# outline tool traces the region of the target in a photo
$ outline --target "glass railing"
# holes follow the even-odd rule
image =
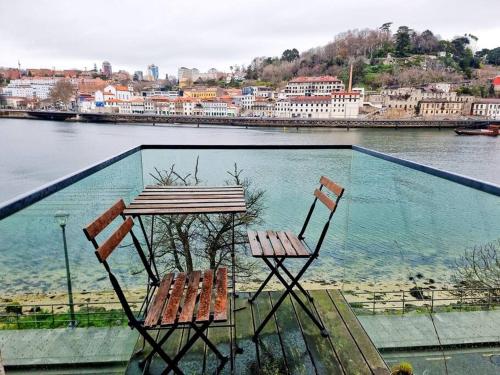
[[[128,203],[148,184],[154,184],[159,173],[165,175],[173,169],[179,176],[193,178],[197,161],[197,176],[201,185],[219,185],[232,182],[235,165],[251,183],[252,189],[264,190],[264,209],[260,222],[251,228],[299,231],[306,216],[321,175],[328,176],[346,189],[318,258],[302,280],[308,288],[340,288],[376,346],[382,349],[389,365],[403,360],[414,361],[419,372],[439,368],[441,373],[454,366],[453,355],[442,351],[453,343],[467,349],[467,345],[500,342],[500,324],[489,330],[490,336],[481,336],[468,322],[487,322],[498,303],[498,292],[481,290],[471,297],[470,292],[455,292],[454,287],[463,288],[456,277],[456,265],[468,249],[494,242],[500,237],[500,198],[496,195],[348,148],[286,148],[194,149],[145,148],[5,218],[0,221],[0,268],[2,293],[12,301],[21,293],[48,294],[67,290],[61,229],[53,218],[56,212],[62,210],[70,213],[66,228],[74,292],[94,295],[112,288],[81,229],[121,197]],[[139,298],[145,275],[136,274],[138,261],[131,247],[125,244],[113,259],[113,266],[129,290]],[[306,232],[306,241],[313,249],[329,212],[319,205]],[[263,265],[257,262],[241,288],[256,289],[265,275]],[[413,353],[426,347],[433,350],[427,357],[417,357],[393,353],[400,348]],[[444,316],[438,324],[432,319],[435,314],[460,314],[471,315],[450,316],[449,326]],[[238,257],[249,257],[249,249],[242,245],[238,251]],[[426,361],[421,358],[436,358],[435,352],[442,354],[437,359]]]

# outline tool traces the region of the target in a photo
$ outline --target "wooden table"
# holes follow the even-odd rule
[[[243,186],[238,185],[227,186],[148,186],[124,209],[124,214],[138,218],[144,235],[153,265],[156,270],[153,253],[153,232],[155,215],[203,214],[232,214],[232,236],[231,255],[232,277],[232,323],[234,338],[236,337],[234,318],[234,310],[236,294],[235,289],[236,282],[234,218],[235,214],[247,212]],[[151,230],[149,240],[142,219],[145,215],[152,216]]]

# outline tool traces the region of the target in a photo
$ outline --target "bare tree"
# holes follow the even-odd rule
[[[476,245],[469,249],[465,250],[464,254],[456,263],[455,268],[455,272],[452,278],[454,282],[465,287],[480,288],[499,288],[500,293],[500,238],[498,240],[481,245]]]
[[[52,104],[56,106],[60,105],[64,106],[68,105],[71,99],[74,94],[75,90],[74,86],[69,81],[65,80],[59,80],[50,91],[49,98]]]
[[[233,217],[229,214],[188,214],[184,215],[164,215],[156,216],[154,227],[154,251],[158,266],[165,272],[175,271],[189,272],[194,269],[208,266],[212,269],[216,269],[220,266],[229,266],[231,261],[230,256],[231,249]],[[242,177],[242,172],[235,163],[233,171],[228,171],[228,179],[224,182],[228,185],[243,185],[245,192],[247,209],[246,213],[236,214],[234,218],[235,242],[236,250],[241,251],[247,243],[246,231],[249,225],[259,224],[264,210],[264,191],[253,188],[250,180]],[[163,186],[184,185],[182,186],[198,185],[202,182],[198,176],[198,157],[193,173],[183,175],[177,172],[173,164],[169,170],[160,171],[156,168],[155,173],[151,175],[159,186]],[[237,271],[240,276],[250,276],[254,263],[241,256],[237,258]]]

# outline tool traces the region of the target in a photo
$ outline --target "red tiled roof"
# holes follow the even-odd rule
[[[302,76],[294,78],[289,82],[291,83],[305,83],[324,82],[339,82],[340,80],[335,76],[321,76],[309,77]]]
[[[494,78],[492,83],[493,83],[494,86],[500,86],[500,76],[498,76]]]
[[[119,91],[128,91],[128,87],[122,85],[118,85],[117,87],[116,85],[116,90]]]
[[[305,101],[310,102],[327,102],[331,101],[331,96],[324,95],[322,96],[298,96],[290,97],[290,101],[295,102]]]
[[[360,92],[348,92],[341,91],[337,92],[332,92],[332,96],[335,95],[345,96],[350,95],[359,96],[360,94]]]

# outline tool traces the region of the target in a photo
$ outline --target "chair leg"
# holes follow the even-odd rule
[[[136,327],[139,332],[148,342],[153,348],[153,352],[157,353],[168,365],[168,369],[173,371],[175,374],[182,375],[183,373],[177,365],[178,361],[176,361],[166,354],[159,344],[153,338],[147,331],[144,327],[140,326]]]
[[[298,281],[297,281],[296,285],[306,297],[307,298],[312,302],[313,300],[313,298],[308,291],[306,291]],[[283,261],[280,266],[280,269],[284,271],[287,276],[292,280],[294,280],[295,279],[293,275],[291,273],[283,264]]]
[[[274,268],[271,262],[265,258],[263,258],[264,262],[273,270],[273,272],[283,285],[285,286],[286,290],[277,302],[271,311],[266,317],[255,332],[253,337],[253,341],[256,342],[259,334],[264,327],[271,318],[286,297],[290,294],[296,299],[299,304],[315,324],[320,329],[322,336],[327,337],[328,333],[322,323],[303,302],[297,295],[293,289],[293,288],[299,284],[298,281],[308,267],[312,262],[312,258],[307,262],[295,277],[287,270],[289,277],[293,280],[289,285],[288,283],[276,268]],[[284,269],[285,267],[281,265],[281,269]]]
[[[247,301],[252,304],[268,283],[274,275],[275,274],[275,270],[282,264],[285,258],[284,258],[277,260],[276,267],[271,267],[271,271],[270,273],[254,295]]]
[[[159,329],[155,341],[157,341],[159,347],[161,347],[174,331],[176,327],[172,327],[158,342],[158,338],[160,334],[160,330]],[[148,361],[150,363],[152,359],[152,357],[158,352],[153,348],[152,350],[144,359],[140,361],[140,365],[144,366],[147,363],[149,367]]]
[[[216,355],[219,359],[221,361],[227,361],[228,357],[223,355],[218,349],[208,338],[204,333],[204,332],[199,329],[196,325],[196,324],[192,323],[191,326],[195,331],[198,335],[207,345]]]

